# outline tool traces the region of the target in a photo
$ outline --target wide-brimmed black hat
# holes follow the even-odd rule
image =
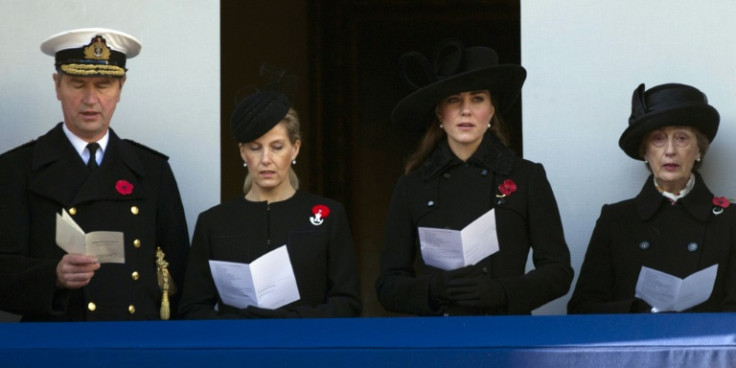
[[[512,105],[518,97],[526,76],[526,70],[518,64],[498,64],[498,54],[490,47],[464,47],[461,42],[455,39],[447,39],[440,43],[432,65],[422,53],[414,51],[404,54],[400,60],[401,71],[405,82],[412,88],[416,90],[400,101],[392,111],[391,119],[394,123],[412,127],[426,122],[434,113],[434,108],[441,99],[456,93],[480,90],[489,90],[495,102],[497,111],[502,112]]]
[[[281,92],[274,90],[264,90],[249,95],[237,103],[230,120],[231,130],[234,137],[237,142],[242,143],[252,142],[262,136],[283,120],[291,107],[291,103],[287,96]]]
[[[718,111],[708,103],[706,95],[696,88],[688,85],[674,83],[658,85],[645,91],[645,86],[642,82],[634,91],[632,98],[632,110],[629,120],[629,125],[620,137],[619,146],[629,156],[638,160],[643,160],[639,151],[642,140],[646,134],[656,129],[666,126],[687,126],[696,128],[705,135],[710,143],[714,138],[718,129],[720,117]]]

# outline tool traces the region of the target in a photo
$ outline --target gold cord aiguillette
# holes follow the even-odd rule
[[[157,274],[158,284],[162,291],[162,298],[160,312],[160,316],[162,320],[168,320],[170,317],[170,313],[169,294],[176,294],[176,286],[172,279],[168,270],[168,262],[164,259],[165,255],[161,248],[157,246],[156,254]]]

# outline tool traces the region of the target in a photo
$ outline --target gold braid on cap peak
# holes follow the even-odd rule
[[[118,66],[113,65],[93,64],[65,64],[60,66],[61,70],[65,73],[71,75],[87,76],[94,75],[117,77],[121,77],[125,76],[126,70]]]

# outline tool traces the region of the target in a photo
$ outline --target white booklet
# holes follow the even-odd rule
[[[262,256],[249,264],[211,260],[209,261],[210,267],[217,291],[225,304],[242,309],[250,305],[262,308],[275,309],[300,299],[298,288],[286,245],[284,245]]]
[[[70,254],[77,254],[92,255],[96,257],[100,263],[125,263],[124,236],[123,232],[99,231],[91,232],[86,234],[82,229],[67,212],[64,208],[61,214],[57,214],[56,223],[56,241],[57,245]]]
[[[493,254],[499,250],[499,245],[496,231],[495,210],[491,209],[461,230],[456,230],[422,227],[418,228],[422,256],[426,264],[435,267],[445,270],[451,270],[475,264],[481,260]]]
[[[679,278],[669,274],[642,266],[635,290],[635,296],[645,301],[654,308],[654,312],[662,312],[673,311],[680,312],[706,301],[712,293],[718,269],[718,263],[694,273],[684,279]]]

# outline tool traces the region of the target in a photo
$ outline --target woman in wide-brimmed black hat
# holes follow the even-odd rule
[[[592,236],[575,290],[568,306],[569,313],[643,313],[665,311],[709,312],[734,310],[736,306],[736,233],[736,212],[727,198],[714,196],[697,170],[718,129],[720,115],[708,102],[705,94],[694,87],[682,84],[664,84],[646,90],[643,83],[633,92],[632,107],[629,125],[620,138],[619,145],[628,156],[643,161],[651,174],[636,198],[609,205],[604,205]],[[701,298],[686,303],[675,299],[667,303],[662,278],[657,281],[655,292],[648,291],[654,284],[647,281],[645,276],[664,273],[677,278],[685,278],[699,271],[705,272],[696,290],[704,292]],[[709,271],[716,277],[706,277]]]
[[[379,301],[389,311],[421,315],[529,314],[534,309],[565,294],[569,288],[573,274],[556,202],[542,166],[519,158],[507,147],[508,137],[500,113],[515,102],[527,73],[520,65],[499,64],[495,51],[487,47],[465,47],[456,40],[449,40],[440,44],[433,65],[421,53],[406,53],[401,59],[405,80],[417,90],[398,103],[392,114],[393,123],[409,128],[423,127],[426,131],[418,149],[408,161],[405,174],[398,180],[389,208],[380,273],[376,286]],[[487,235],[471,240],[498,244],[498,251],[468,266],[454,258],[440,261],[419,249],[430,246],[428,241],[420,242],[419,228],[460,230],[492,210],[494,216],[484,228]],[[530,248],[536,269],[526,273],[525,268]],[[435,242],[440,252],[449,251],[447,243]]]

